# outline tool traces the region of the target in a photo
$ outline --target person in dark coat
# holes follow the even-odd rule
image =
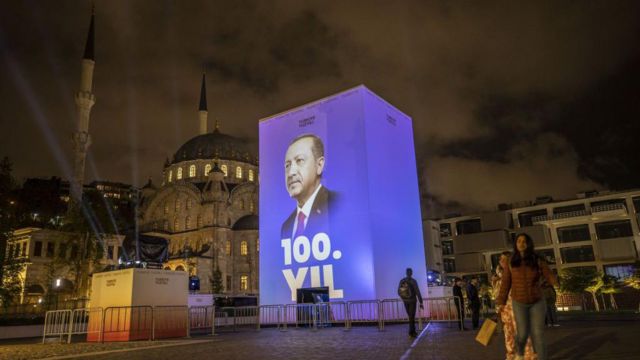
[[[416,281],[412,276],[412,269],[407,267],[406,272],[406,277],[400,280],[398,288],[399,294],[404,304],[409,320],[409,336],[416,337],[417,333],[415,327],[415,321],[416,307],[418,301],[420,304],[420,308],[423,309],[423,300],[420,292],[419,287]],[[401,289],[403,288],[403,283],[409,286],[409,294],[406,296],[401,293]]]
[[[467,330],[463,327],[465,314],[464,307],[464,297],[462,291],[462,286],[464,286],[464,283],[461,278],[455,278],[453,288],[453,296],[455,297],[454,301],[457,311],[458,317],[462,321],[458,322],[458,326],[460,330]]]
[[[478,283],[477,279],[473,278],[467,286],[467,298],[469,302],[469,306],[472,313],[472,325],[474,330],[478,328],[479,324],[479,320],[480,306],[481,305],[477,287]]]

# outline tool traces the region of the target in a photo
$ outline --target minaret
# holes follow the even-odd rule
[[[95,63],[94,50],[94,21],[95,13],[92,7],[91,20],[82,63],[80,89],[75,96],[75,100],[77,111],[77,127],[72,136],[74,152],[74,172],[73,177],[70,182],[71,188],[71,202],[77,204],[81,203],[84,179],[86,154],[91,143],[91,138],[89,132],[90,111],[95,103],[95,97],[92,92],[93,76]]]
[[[208,114],[206,97],[205,74],[203,73],[202,77],[201,92],[199,108],[200,130],[199,134],[202,135],[207,133],[207,128]]]

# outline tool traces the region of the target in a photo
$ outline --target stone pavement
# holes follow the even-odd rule
[[[223,359],[328,359],[332,360],[349,359],[396,359],[497,360],[504,359],[503,341],[502,334],[497,334],[487,348],[475,342],[476,331],[461,331],[443,324],[431,323],[416,341],[406,335],[407,325],[387,325],[384,332],[380,332],[374,327],[355,327],[348,332],[340,328],[324,328],[314,332],[308,329],[293,329],[283,332],[276,329],[246,330],[233,333],[221,333],[214,337],[197,337],[192,341],[175,341],[175,346],[78,357],[84,359],[170,359],[174,360]],[[595,322],[575,321],[562,323],[562,327],[547,329],[546,334],[551,359],[640,359],[640,321],[601,321]],[[68,354],[75,353],[72,348],[83,344],[71,344]],[[12,347],[0,345],[0,359],[3,350]],[[119,344],[110,344],[116,348]]]

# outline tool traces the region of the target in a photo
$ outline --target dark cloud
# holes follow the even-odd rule
[[[89,180],[97,177],[140,185],[151,175],[158,180],[164,160],[198,131],[197,109],[200,77],[203,67],[207,72],[210,127],[217,120],[224,132],[256,142],[258,119],[362,83],[413,117],[418,153],[433,215],[453,209],[490,209],[497,203],[526,199],[545,194],[563,198],[588,187],[626,188],[639,186],[637,146],[638,121],[640,6],[637,2],[537,2],[311,1],[97,1],[96,6],[96,67],[94,89],[97,99],[90,123],[92,139]],[[62,175],[71,153],[70,137],[76,117],[73,96],[78,87],[80,65],[91,6],[89,2],[68,0],[51,2],[1,2],[0,11],[0,154],[12,158],[18,177]]]

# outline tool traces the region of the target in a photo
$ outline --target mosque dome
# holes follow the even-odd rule
[[[181,162],[202,159],[206,160],[215,158],[249,163],[257,165],[257,158],[247,144],[245,140],[221,133],[217,128],[212,132],[200,135],[189,140],[180,147],[174,155],[171,164],[176,164]]]
[[[245,230],[258,230],[259,220],[258,216],[253,214],[251,215],[247,215],[243,217],[236,221],[232,228],[232,229],[237,231],[240,230],[240,231]]]

